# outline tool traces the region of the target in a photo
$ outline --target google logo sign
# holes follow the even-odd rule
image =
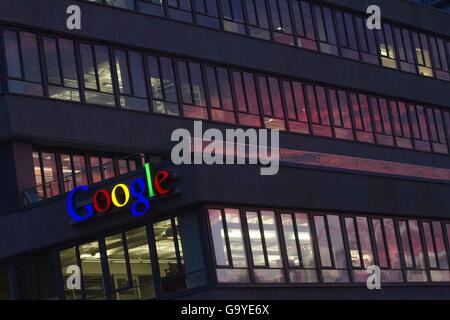
[[[145,178],[139,178],[132,181],[129,185],[122,183],[116,184],[111,191],[104,189],[98,190],[81,210],[77,213],[77,209],[74,205],[76,195],[89,192],[89,186],[80,186],[72,190],[69,194],[67,202],[68,212],[72,219],[79,222],[90,218],[99,213],[104,213],[114,208],[122,208],[128,205],[132,202],[131,207],[131,213],[135,216],[141,216],[146,214],[150,208],[150,199],[160,195],[167,195],[171,190],[165,186],[171,176],[169,172],[164,170],[158,171],[153,177],[150,162],[144,165],[145,171]]]

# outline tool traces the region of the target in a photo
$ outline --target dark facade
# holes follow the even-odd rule
[[[450,15],[403,1],[381,0],[259,0],[255,1],[205,0],[124,0],[118,1],[0,0],[0,178],[0,299],[371,299],[450,298],[450,69]],[[202,120],[204,128],[267,128],[280,130],[280,170],[276,176],[261,176],[258,165],[173,165],[170,160],[171,134],[177,128],[193,129],[193,120]],[[383,22],[381,31],[365,28],[366,7],[377,3],[382,9]],[[82,30],[66,29],[66,7],[75,3],[82,9]],[[382,290],[367,290],[366,282],[368,265],[381,267]],[[81,268],[81,289],[67,289],[68,267],[76,265]],[[146,197],[151,187],[138,184],[155,178],[155,197]],[[90,208],[97,213],[80,223]],[[73,190],[77,190],[76,200],[69,201]]]
[[[431,6],[436,8],[439,9],[446,10],[444,11],[450,12],[450,1],[446,0],[416,0],[417,3]]]

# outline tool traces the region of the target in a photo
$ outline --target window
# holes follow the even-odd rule
[[[149,249],[147,232],[145,227],[141,227],[124,232],[125,233],[132,280],[132,284],[136,289],[136,297],[140,299],[149,299],[155,297],[155,292],[151,262]]]
[[[309,219],[307,213],[290,213],[288,214],[282,214],[281,218],[289,267],[289,272],[290,282],[295,283],[314,282],[318,282],[318,277],[316,267],[313,241],[312,238]]]
[[[181,92],[183,104],[183,112],[186,117],[200,119],[208,119],[208,112],[206,106],[205,94],[204,90],[202,73],[200,64],[191,62],[179,61],[177,62],[180,81]]]
[[[72,247],[67,249],[59,251],[59,257],[60,261],[62,278],[63,284],[67,283],[69,276],[73,274],[73,271],[69,272],[68,268],[75,265],[79,266],[80,264],[78,258],[77,247]],[[74,288],[70,289],[65,285],[64,286],[64,294],[65,300],[76,300],[82,298],[82,291]]]
[[[79,91],[77,67],[74,48],[74,42],[71,40],[57,38],[43,37],[43,43],[46,67],[47,72],[48,90],[49,97],[55,99],[69,100],[76,101],[80,101],[80,95]]]
[[[289,9],[288,0],[268,0],[269,7],[273,32],[273,41],[277,42],[290,45],[295,45],[294,40],[291,19]]]
[[[281,95],[278,79],[272,77],[266,78],[268,77],[258,76],[258,80],[260,95],[261,103],[264,116],[264,123],[266,128],[277,129],[282,130],[286,130],[285,120]]]
[[[166,3],[167,1],[168,16],[171,18],[182,21],[192,23],[193,19],[192,15],[191,0],[167,0]]]
[[[179,115],[178,98],[177,91],[173,69],[172,59],[166,57],[148,56],[148,64],[150,76],[150,82],[152,90],[153,112],[175,115]]]
[[[84,77],[85,98],[87,103],[111,106],[115,106],[114,94],[111,73],[111,69],[108,47],[98,45],[80,44],[81,59]]]
[[[397,69],[397,65],[396,56],[392,28],[388,23],[383,23],[382,29],[377,29],[377,32],[379,44],[379,48],[381,57],[381,61],[383,66],[388,68]]]
[[[387,218],[380,219],[372,219],[372,224],[376,247],[376,255],[379,266],[381,270],[382,282],[403,282],[403,277],[401,269],[401,263],[394,223],[393,219]]]
[[[217,4],[216,0],[195,0],[196,14],[196,20],[197,24],[213,28],[218,29],[220,28],[218,12]]]
[[[435,108],[426,107],[426,116],[429,127],[432,147],[433,151],[446,154],[448,153],[447,142],[445,135],[445,132],[443,122],[442,114],[440,110]]]
[[[109,5],[126,9],[134,10],[135,9],[134,4],[134,0],[103,0],[107,6],[108,5]],[[96,0],[96,2],[100,2],[102,0]],[[89,0],[87,1],[91,1],[93,0]]]
[[[177,217],[170,219],[158,222],[153,225],[154,234],[161,280],[161,289],[163,293],[168,293],[178,291],[186,288],[185,271],[184,267],[183,250],[179,233]]]
[[[248,21],[249,35],[253,37],[269,40],[271,39],[269,28],[268,14],[267,12],[265,0],[246,0],[245,3],[247,11]]]
[[[233,78],[234,89],[238,111],[238,119],[240,124],[245,125],[259,127],[261,126],[261,122],[258,103],[257,99],[255,81],[253,74],[245,72],[234,71],[232,72]]]
[[[280,251],[280,246],[278,238],[277,224],[275,217],[275,212],[271,211],[260,211],[256,212],[250,211],[246,211],[246,221],[248,226],[251,249],[253,261],[255,280],[258,283],[277,283],[284,282],[283,264]]]
[[[450,77],[449,70],[445,48],[444,42],[441,38],[429,37],[430,42],[431,46],[431,51],[434,63],[436,78],[443,80],[450,81]]]
[[[357,32],[359,48],[360,49],[361,59],[365,62],[378,65],[380,63],[378,55],[378,51],[375,33],[375,30],[371,30],[367,28],[366,23],[366,19],[359,17],[355,17],[356,28]]]
[[[347,269],[346,253],[342,236],[341,225],[339,216],[335,215],[314,215],[315,231],[318,243],[323,282],[348,282],[349,280]]]
[[[211,109],[212,120],[230,123],[236,123],[234,111],[234,105],[231,90],[230,81],[227,69],[218,67],[206,66],[205,68],[207,85]]]
[[[373,130],[370,109],[369,111],[368,97],[362,94],[350,93],[350,98],[355,125],[355,132],[357,141],[372,143],[374,142]]]
[[[233,32],[235,33],[246,34],[246,28],[244,19],[243,6],[242,0],[218,0],[221,6],[223,18],[223,27],[225,31]]]
[[[341,90],[328,89],[328,93],[330,101],[331,108],[335,134],[336,138],[342,139],[353,140],[353,129],[352,123],[347,94],[345,91]]]
[[[42,84],[41,69],[37,39],[35,33],[10,31],[5,30],[3,33],[4,35],[4,43],[6,56],[8,79],[8,87],[11,92],[33,95],[38,96],[43,96],[43,89]]]
[[[118,84],[120,95],[120,104],[122,108],[143,111],[148,111],[148,105],[146,87],[143,64],[142,55],[139,53],[131,51],[116,50],[114,51]]]
[[[1,265],[0,268],[0,300],[11,300],[12,298],[10,283],[9,276],[9,269],[8,265]]]
[[[59,195],[59,186],[55,155],[54,153],[34,151],[33,154],[33,159],[35,175],[38,196],[41,198],[47,198]]]
[[[160,285],[162,294],[178,291],[187,288],[193,288],[206,284],[206,277],[202,242],[200,238],[199,221],[197,212],[193,212],[152,224],[154,228],[145,225],[113,234],[92,242],[67,248],[59,252],[62,280],[63,285],[73,273],[68,267],[74,265],[81,266],[82,276],[82,290],[68,289],[65,285],[64,290],[66,300],[81,299],[93,299],[97,300],[106,298],[115,300],[150,299],[156,296],[155,284],[154,280]],[[153,270],[158,267],[160,278],[154,279]],[[153,256],[158,259],[151,261]]]
[[[378,144],[387,145],[394,145],[394,141],[392,133],[392,128],[388,106],[386,100],[382,98],[371,97],[370,102],[373,115],[376,140]]]
[[[311,121],[311,125],[313,134],[321,136],[331,137],[332,133],[330,123],[330,117],[328,107],[327,100],[324,87],[318,86],[306,85],[307,98]]]
[[[412,46],[411,39],[411,35],[409,30],[403,28],[399,28],[395,27],[394,30],[396,45],[399,57],[400,69],[407,72],[416,73],[416,67],[414,59],[414,52]]]
[[[398,224],[404,261],[406,268],[407,281],[416,282],[427,281],[427,277],[424,252],[421,239],[418,221],[416,220],[400,220]]]
[[[353,271],[353,282],[366,282],[368,276],[367,269],[370,266],[375,264],[368,222],[366,217],[344,217],[350,257]]]
[[[413,134],[415,149],[423,151],[430,151],[430,145],[428,129],[425,113],[423,106],[410,104],[408,106],[409,111],[409,115]]]
[[[312,14],[312,10],[309,2],[297,0],[291,0],[292,7],[294,20],[294,25],[297,37],[297,46],[304,48],[311,50],[317,50],[317,46],[314,26]]]
[[[429,77],[433,77],[433,73],[431,60],[431,56],[428,45],[426,35],[413,32],[412,35],[413,39],[413,43],[416,54],[416,60],[418,64],[419,74],[425,76]]]
[[[333,19],[332,12],[329,8],[321,7],[314,5],[313,8],[317,30],[318,37],[320,49],[321,51],[329,54],[338,55],[339,53],[338,51],[337,42]]]
[[[431,277],[431,281],[441,282],[446,280],[446,282],[450,281],[450,275],[448,257],[447,252],[442,226],[439,221],[423,221],[422,224],[422,228],[424,235],[429,267],[431,269],[430,273]]]
[[[409,124],[408,114],[405,103],[401,102],[393,101],[389,101],[394,125],[394,132],[396,144],[399,147],[403,148],[412,149],[413,147],[410,125]]]
[[[64,191],[66,192],[71,191],[74,187],[81,186],[88,186],[87,171],[86,164],[84,156],[80,155],[61,154],[61,160],[62,172],[64,183]]]
[[[128,277],[128,267],[125,256],[125,251],[123,237],[120,233],[105,238],[106,257],[107,257],[109,273],[109,281],[111,290],[115,291],[122,288],[126,288],[130,286],[130,280]]]
[[[136,0],[137,2],[137,7],[139,11],[145,13],[157,16],[164,16],[164,13],[163,0]]]
[[[355,60],[359,60],[358,46],[357,41],[354,22],[352,14],[335,11],[335,14],[339,39],[341,54],[343,56]]]
[[[286,104],[288,123],[290,131],[295,132],[309,134],[310,132],[308,121],[308,117],[307,113],[302,84],[299,82],[293,82],[284,80],[282,81],[283,89],[284,100]]]
[[[243,236],[240,214],[239,209],[209,209],[209,220],[214,248],[215,259],[217,268],[216,269],[217,278],[218,282],[227,283],[244,283],[249,282],[249,276],[247,266],[247,260],[244,243]]]
[[[82,276],[82,287],[84,291],[84,295],[86,299],[97,299],[102,297],[105,293],[102,268],[101,261],[101,255],[98,240],[93,242],[83,244],[78,247],[79,255],[79,260],[81,264]]]

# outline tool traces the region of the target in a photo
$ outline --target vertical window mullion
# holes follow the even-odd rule
[[[229,263],[229,267],[233,267],[234,266],[233,261],[231,250],[231,248],[228,231],[228,225],[226,220],[226,216],[223,210],[223,209],[220,210],[222,219],[222,225],[224,229],[225,245],[226,245],[228,261]]]
[[[179,244],[179,237],[178,232],[176,227],[175,218],[171,218],[171,226],[174,237],[174,243],[177,261],[177,266],[179,274],[180,273],[182,269],[182,264],[180,251]]]
[[[314,215],[313,215],[309,213],[305,213],[307,214],[307,218],[310,225],[310,229],[312,241],[311,240],[314,252],[314,257],[315,265],[317,270],[318,278],[319,282],[323,282],[322,265],[322,264],[319,247],[318,242],[318,237],[316,232],[316,228],[314,219]]]
[[[258,209],[257,214],[259,225],[259,229],[263,251],[265,263],[267,268],[270,268],[270,265],[268,257],[268,253],[265,239],[264,230],[264,226],[262,221],[261,210],[260,212]]]
[[[331,263],[331,267],[334,269],[336,269],[336,263],[335,263],[333,247],[331,240],[328,221],[328,216],[326,215],[322,215],[324,222],[327,237],[328,245],[328,249],[330,257]]]

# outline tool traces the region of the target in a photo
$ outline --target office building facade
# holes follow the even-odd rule
[[[405,1],[287,0],[71,0],[0,0],[0,178],[0,299],[293,299],[450,298],[450,28],[449,14]],[[280,130],[280,169],[275,176],[261,176],[258,165],[174,165],[171,161],[171,133],[180,127],[192,131],[196,120],[206,129],[263,128]],[[382,9],[382,29],[366,28],[366,8],[375,3]],[[67,7],[76,4],[81,10],[81,29],[67,29]],[[368,266],[379,266],[382,282],[380,291],[367,289]]]

